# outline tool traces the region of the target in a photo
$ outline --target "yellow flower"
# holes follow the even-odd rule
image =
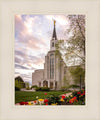
[[[70,96],[73,97],[73,95]]]
[[[32,102],[28,102],[28,105],[33,105],[33,103]]]
[[[36,96],[36,100],[37,99],[40,97]]]
[[[61,98],[60,101],[64,102],[64,99]]]
[[[50,104],[53,105],[58,105],[56,104]]]
[[[44,99],[38,99],[38,101],[44,101]]]
[[[81,95],[78,97],[82,97],[84,95]]]

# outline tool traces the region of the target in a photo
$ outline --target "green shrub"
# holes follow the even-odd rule
[[[60,98],[61,97],[53,94],[50,96],[46,98],[49,100],[48,104],[51,105],[52,104],[56,104],[56,102],[59,106],[61,103]]]
[[[70,88],[79,88],[79,85],[73,84],[68,87]]]
[[[50,88],[46,87],[38,87],[37,86],[36,91],[50,91]]]
[[[32,89],[33,88],[37,88],[39,86],[36,85],[34,85],[30,88]]]
[[[38,91],[41,91],[41,87],[38,87],[34,90]]]
[[[77,96],[77,91],[76,91],[72,93],[73,96]]]
[[[85,101],[83,101],[79,100],[78,102],[74,102],[73,105],[85,105]]]
[[[26,90],[30,90],[30,88],[28,87],[26,87]]]
[[[15,91],[20,91],[20,88],[16,87],[15,86]]]
[[[60,90],[64,91],[68,91],[68,87],[64,86],[60,88],[62,89]]]
[[[41,87],[41,91],[50,91],[50,88],[46,87]]]

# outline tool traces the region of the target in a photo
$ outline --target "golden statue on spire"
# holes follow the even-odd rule
[[[54,23],[54,27],[55,26],[56,20],[53,19]]]

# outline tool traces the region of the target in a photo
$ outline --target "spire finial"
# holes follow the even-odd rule
[[[53,19],[54,25],[55,26],[56,21],[57,20]]]
[[[56,20],[52,20],[54,21],[54,25],[55,27]]]
[[[56,21],[57,20],[53,19],[54,25],[53,36],[51,37],[56,39],[54,40],[57,40],[56,31],[55,25]]]

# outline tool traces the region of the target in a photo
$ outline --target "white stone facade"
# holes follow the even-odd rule
[[[66,66],[64,62],[62,62],[64,61],[58,58],[60,57],[56,55],[56,49],[55,45],[56,45],[58,41],[57,39],[55,27],[55,20],[54,23],[54,27],[53,34],[52,38],[50,42],[50,51],[48,51],[47,55],[45,57],[44,69],[40,70],[35,70],[34,74],[33,72],[32,75],[32,85],[35,85],[43,87],[50,87],[52,89],[61,89],[61,87],[62,87],[64,83],[63,80],[65,74],[66,74],[64,70],[66,69]]]
[[[63,87],[65,83],[64,80],[65,77],[67,81],[68,79],[69,84],[73,84],[73,80],[71,75],[69,71],[70,67],[67,67],[63,60],[59,58],[60,57],[56,55],[56,49],[55,44],[58,42],[56,34],[55,25],[54,23],[54,29],[52,38],[50,42],[50,51],[48,51],[47,55],[45,57],[44,69],[37,70],[36,69],[34,73],[32,73],[32,85],[36,85],[40,87],[50,87],[52,89],[56,89],[58,90],[62,88],[60,87]]]

